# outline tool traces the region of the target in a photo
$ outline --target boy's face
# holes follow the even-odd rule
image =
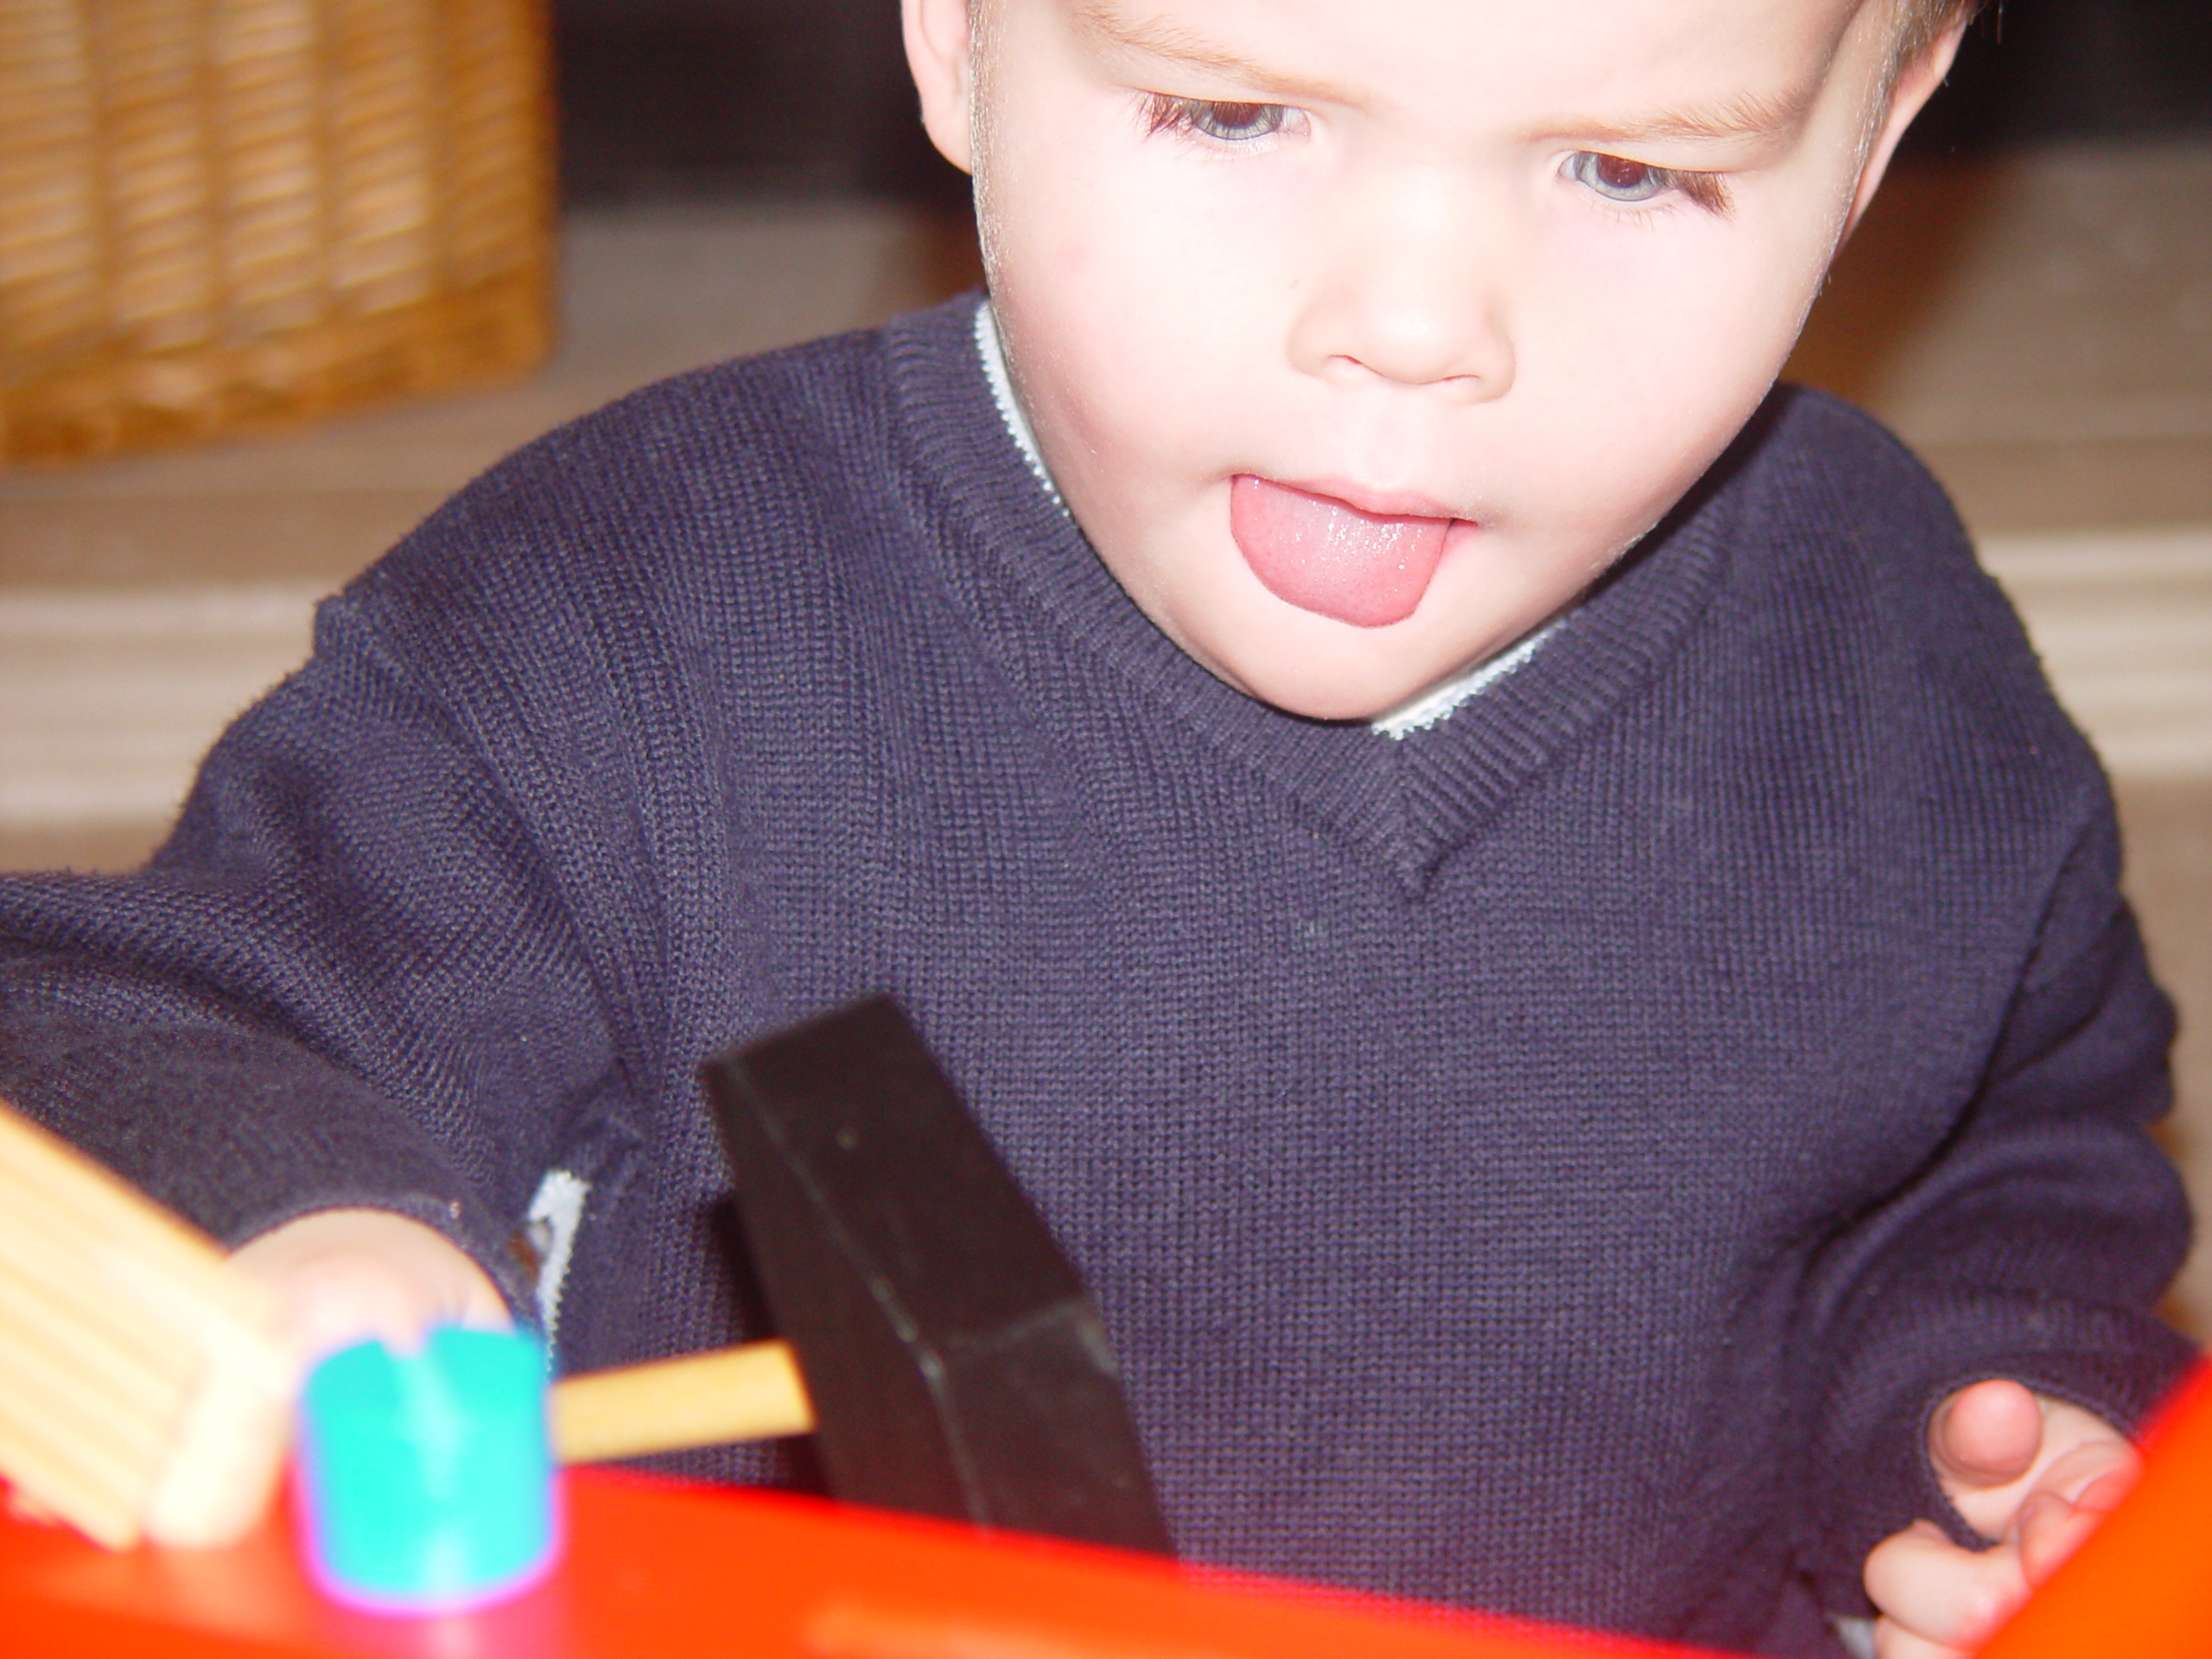
[[[1273,705],[1319,718],[1369,718],[1474,664],[1560,610],[1661,518],[1731,441],[1777,374],[1838,243],[1906,120],[1940,75],[1950,41],[1909,69],[1885,106],[1893,24],[1882,0],[984,0],[971,42],[964,0],[907,0],[909,46],[932,137],[976,176],[985,258],[1016,385],[1052,474],[1101,558],[1145,613],[1212,673]]]

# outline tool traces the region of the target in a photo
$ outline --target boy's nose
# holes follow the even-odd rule
[[[1433,388],[1453,402],[1474,403],[1502,397],[1513,383],[1515,356],[1507,316],[1506,250],[1484,232],[1470,207],[1444,188],[1415,184],[1387,195],[1374,192],[1349,212],[1330,215],[1293,327],[1289,348],[1296,367],[1336,384],[1351,385],[1373,378],[1402,385]]]

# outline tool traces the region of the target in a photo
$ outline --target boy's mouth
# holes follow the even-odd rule
[[[1475,526],[1449,516],[1366,512],[1333,495],[1300,489],[1249,474],[1238,474],[1230,482],[1231,535],[1248,564],[1268,591],[1290,605],[1349,625],[1372,628],[1402,622],[1417,609],[1446,551],[1449,532],[1457,525]]]

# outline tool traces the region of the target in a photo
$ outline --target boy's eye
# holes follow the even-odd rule
[[[1167,130],[1192,133],[1222,143],[1244,143],[1269,137],[1282,130],[1292,112],[1286,105],[1181,98],[1163,94],[1151,94],[1147,113],[1149,130],[1155,135]]]
[[[1671,182],[1670,175],[1660,169],[1622,157],[1592,152],[1579,152],[1570,160],[1570,171],[1579,181],[1610,200],[1620,201],[1642,201],[1662,194]]]
[[[1728,199],[1725,186],[1717,175],[1660,168],[1619,156],[1593,152],[1578,152],[1568,159],[1568,175],[1609,201],[1638,204],[1678,190],[1699,205],[1716,212],[1726,211]]]

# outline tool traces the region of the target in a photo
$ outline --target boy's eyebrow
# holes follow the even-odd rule
[[[1816,93],[1817,83],[1805,83],[1776,98],[1743,92],[1716,105],[1657,111],[1647,117],[1624,121],[1598,118],[1566,123],[1559,130],[1596,140],[1634,143],[1638,141],[1765,138],[1792,130],[1803,122]]]
[[[1074,0],[1073,11],[1079,24],[1119,46],[1182,66],[1231,78],[1253,90],[1275,94],[1287,100],[1309,102],[1346,102],[1350,96],[1342,89],[1330,84],[1284,74],[1208,41],[1179,25],[1156,19],[1134,16],[1116,0]]]
[[[1334,85],[1284,74],[1212,43],[1178,24],[1152,17],[1134,16],[1119,0],[1073,0],[1072,8],[1078,24],[1127,49],[1230,79],[1291,102],[1352,102],[1351,93]],[[1625,121],[1600,118],[1573,120],[1548,129],[1601,142],[1766,138],[1791,130],[1802,123],[1818,91],[1818,81],[1808,81],[1773,98],[1746,91],[1713,105],[1657,111],[1647,117]]]

